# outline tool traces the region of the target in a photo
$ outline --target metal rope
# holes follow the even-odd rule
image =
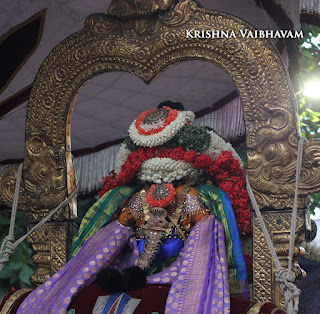
[[[61,208],[67,205],[76,194],[78,190],[78,187],[71,193],[69,197],[62,202],[51,212],[43,219],[32,228],[29,231],[29,232],[20,238],[14,243],[14,233],[13,235],[14,230],[18,201],[19,192],[21,179],[23,163],[21,163],[18,168],[17,178],[16,180],[15,191],[12,209],[10,225],[9,232],[8,236],[5,237],[1,246],[0,253],[0,272],[4,265],[9,259],[10,255],[14,252],[17,246],[22,242],[34,231],[39,228],[45,223]]]
[[[21,163],[18,168],[17,174],[17,178],[16,180],[14,197],[11,216],[9,231],[9,233],[4,239],[1,246],[0,251],[0,271],[1,271],[4,265],[9,259],[10,256],[14,251],[16,247],[13,242],[14,240],[14,229],[16,216],[18,200],[21,178],[22,173],[23,163]]]
[[[260,224],[268,246],[276,267],[275,277],[277,282],[279,282],[280,286],[280,290],[282,294],[285,298],[285,306],[289,314],[294,314],[298,313],[300,291],[294,283],[295,279],[295,275],[292,269],[292,265],[295,235],[297,215],[297,205],[301,170],[303,150],[303,144],[306,138],[300,138],[298,143],[297,162],[296,170],[295,193],[294,201],[291,220],[291,224],[289,248],[289,258],[288,271],[281,267],[279,259],[275,251],[274,247],[263,219],[259,208],[252,190],[248,178],[248,174],[246,177],[247,184],[247,188],[253,207],[255,211]]]

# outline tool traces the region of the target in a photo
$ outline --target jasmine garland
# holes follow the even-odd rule
[[[155,128],[147,127],[143,128],[145,123],[143,122],[145,117],[149,115],[153,111],[146,111],[133,122],[129,128],[128,132],[130,137],[134,144],[144,147],[152,147],[161,145],[173,138],[178,131],[184,127],[187,123],[191,123],[195,117],[194,113],[190,111],[179,111],[168,108],[169,114],[159,128],[159,124],[152,124]]]

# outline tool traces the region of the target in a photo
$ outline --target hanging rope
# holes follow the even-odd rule
[[[295,232],[296,228],[298,195],[299,189],[300,177],[302,161],[303,149],[303,144],[306,138],[300,138],[298,145],[297,159],[294,202],[293,207],[291,221],[291,225],[289,247],[289,258],[288,271],[281,267],[279,259],[276,253],[272,242],[258,206],[247,176],[246,178],[247,182],[247,189],[254,209],[261,226],[264,235],[276,267],[275,277],[277,282],[279,282],[281,294],[285,296],[285,306],[289,314],[294,314],[298,313],[300,289],[298,289],[294,283],[295,279],[295,275],[292,269],[292,265],[294,246]]]
[[[22,242],[34,231],[39,228],[51,218],[58,210],[67,205],[76,194],[78,190],[78,187],[71,193],[69,197],[62,202],[51,212],[42,220],[29,230],[29,232],[20,238],[14,243],[14,230],[18,201],[19,192],[21,179],[23,163],[21,163],[18,168],[17,178],[16,181],[14,198],[13,203],[10,223],[9,232],[8,236],[5,237],[1,246],[0,253],[0,272],[7,261],[8,261],[10,256],[15,250],[18,245]]]

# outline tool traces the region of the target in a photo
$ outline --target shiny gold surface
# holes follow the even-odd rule
[[[3,307],[0,312],[0,314],[9,314],[11,311],[16,301],[24,294],[30,291],[32,291],[32,289],[22,288],[24,289],[20,289],[14,292],[5,303]]]
[[[36,76],[29,101],[26,126],[25,156],[19,204],[19,209],[26,210],[30,221],[38,221],[64,199],[76,185],[70,146],[70,131],[73,102],[81,87],[86,81],[103,72],[124,71],[134,74],[149,84],[165,69],[178,62],[190,60],[202,60],[218,65],[230,76],[239,91],[243,106],[247,137],[248,173],[250,182],[260,207],[280,209],[292,207],[293,203],[298,134],[298,122],[296,102],[285,66],[273,45],[267,39],[251,38],[187,38],[187,30],[213,30],[234,32],[238,34],[241,29],[253,30],[252,26],[233,16],[200,8],[195,2],[188,0],[173,5],[176,1],[128,1],[112,1],[109,10],[110,15],[92,14],[87,18],[83,29],[71,35],[55,47],[43,63]],[[50,231],[52,227],[45,226],[30,238],[39,255],[36,259],[40,268],[32,281],[40,283],[66,261],[65,233],[57,233],[59,238]],[[299,208],[304,208],[308,194],[320,191],[319,141],[313,140],[305,143],[300,187]],[[256,300],[274,299],[270,256],[255,225],[253,235],[261,240],[254,239],[254,265],[256,273]],[[17,167],[8,167],[0,176],[0,197],[8,205],[12,204]],[[75,201],[70,205],[64,208],[54,218],[55,222],[76,218]],[[280,233],[275,235],[278,240],[287,239],[287,222],[283,220],[283,224],[277,225]],[[268,212],[265,216],[269,225],[274,226],[274,217],[280,213]],[[52,250],[56,243],[59,250],[53,255]],[[286,254],[285,250],[278,248],[279,253]],[[43,236],[46,229],[51,236]],[[168,11],[160,13],[163,8]]]
[[[149,16],[153,14],[157,11],[161,11],[170,9],[179,0],[164,0],[160,1],[154,0],[125,0],[121,1],[117,0],[112,0],[108,8],[108,14],[119,18],[140,17]]]
[[[37,253],[33,258],[34,262],[38,267],[35,273],[31,276],[30,280],[34,285],[39,285],[45,282],[49,277],[60,269],[67,261],[70,251],[70,247],[73,235],[75,234],[75,228],[73,224],[69,222],[50,222],[45,224],[34,232],[29,235],[28,240],[29,242]]]
[[[213,12],[200,8],[193,1],[179,2],[172,10],[152,18],[120,19],[102,14],[93,14],[86,19],[84,29],[71,35],[54,49],[43,63],[35,79],[30,97],[26,125],[26,153],[22,184],[21,209],[30,204],[35,209],[50,209],[66,197],[66,155],[70,140],[70,125],[73,102],[81,86],[92,77],[103,72],[114,71],[126,71],[136,75],[147,83],[151,82],[161,71],[179,61],[194,59],[207,61],[216,64],[227,72],[239,90],[242,101],[246,123],[248,151],[248,172],[251,185],[260,206],[280,209],[292,206],[293,200],[298,132],[298,123],[295,98],[284,66],[274,47],[266,39],[252,38],[186,38],[187,30],[203,30],[234,31],[237,35],[240,29],[253,29],[249,25],[239,19],[225,14]],[[318,165],[319,153],[318,141],[314,140],[305,143],[299,206],[303,208],[307,194],[319,190],[320,172]],[[9,184],[7,189],[1,191],[1,196],[9,205],[12,201],[12,190],[13,184]],[[69,209],[65,211],[64,217],[72,216]],[[9,181],[3,175],[0,183]]]
[[[259,302],[251,306],[249,310],[248,309],[247,314],[259,314],[260,310],[266,303],[267,302]]]
[[[279,285],[275,282],[274,273],[276,269],[274,264],[264,236],[257,217],[253,217],[253,275],[254,295],[255,301],[271,301],[282,306],[284,301],[280,294]],[[288,266],[288,258],[291,218],[291,212],[287,211],[263,211],[263,217],[282,267],[287,268]],[[303,237],[305,228],[304,223],[304,210],[300,210],[298,214],[294,255],[294,270],[298,278],[302,276],[303,274],[297,264],[300,256],[302,255],[300,252],[299,247],[304,237]]]

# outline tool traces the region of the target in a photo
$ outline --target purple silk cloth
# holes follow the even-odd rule
[[[201,220],[195,225],[190,234],[185,245],[176,261],[168,268],[160,273],[148,277],[148,284],[171,284],[171,288],[167,299],[165,311],[166,314],[173,313],[191,314],[202,313],[230,313],[230,301],[228,277],[228,270],[225,246],[223,225],[212,216],[207,216]]]
[[[139,250],[131,228],[122,226],[118,221],[114,221],[106,227],[101,229],[92,237],[87,241],[77,255],[72,259],[55,274],[28,296],[18,309],[17,313],[39,314],[60,313],[58,314],[66,313],[69,305],[73,297],[86,287],[93,283],[99,271],[109,266],[116,267],[127,267],[136,263],[139,254]]]
[[[177,260],[168,268],[162,272],[148,277],[148,284],[172,284],[167,300],[165,313],[181,313],[185,314],[204,313],[230,313],[230,301],[228,279],[228,271],[225,248],[223,226],[212,216],[207,216],[198,222],[192,230]],[[18,310],[18,314],[26,313],[31,314],[54,313],[65,314],[72,299],[75,295],[79,294],[81,290],[94,282],[98,272],[107,267],[124,268],[137,263],[139,252],[138,247],[131,228],[125,227],[115,221],[100,230],[91,238],[87,241],[77,255],[42,285],[31,293],[24,301]]]

